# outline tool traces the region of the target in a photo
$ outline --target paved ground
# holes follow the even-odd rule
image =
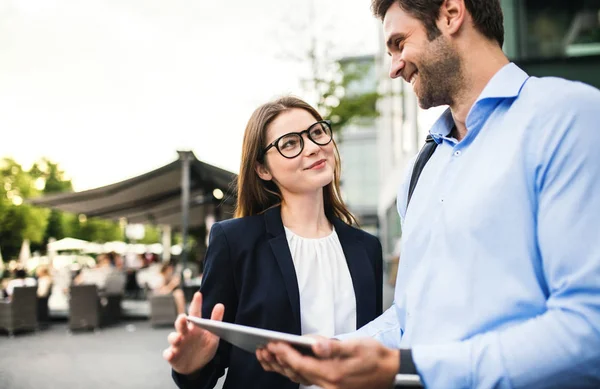
[[[66,322],[53,323],[50,328],[36,333],[17,334],[13,339],[4,334],[0,334],[0,389],[30,389],[37,388],[77,389],[162,388],[177,388],[171,380],[169,366],[162,358],[162,351],[167,345],[166,338],[171,329],[167,328],[152,329],[147,321],[131,321],[131,322],[93,332],[82,332],[68,334]]]

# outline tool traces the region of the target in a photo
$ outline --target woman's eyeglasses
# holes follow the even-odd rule
[[[278,138],[267,146],[259,155],[258,161],[262,161],[267,151],[273,147],[275,147],[283,157],[290,159],[297,157],[303,151],[304,143],[303,134],[306,134],[311,141],[320,146],[324,146],[330,143],[332,139],[331,121],[327,120],[323,120],[315,123],[305,130],[301,132],[294,132],[286,134]]]

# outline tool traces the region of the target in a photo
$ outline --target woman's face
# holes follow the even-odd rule
[[[265,155],[264,164],[258,166],[256,170],[260,178],[264,180],[273,180],[277,185],[283,194],[288,193],[298,194],[314,192],[321,189],[333,181],[335,167],[334,146],[333,140],[324,146],[317,145],[309,138],[307,133],[303,133],[303,139],[304,147],[298,156],[290,159],[286,158],[280,154],[276,147],[270,148]],[[307,129],[317,122],[310,112],[302,109],[295,108],[284,112],[275,118],[268,127],[266,137],[268,145],[283,135],[293,132],[301,132]]]

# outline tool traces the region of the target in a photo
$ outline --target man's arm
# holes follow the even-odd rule
[[[415,364],[427,387],[485,388],[556,387],[600,387],[600,93],[588,89],[584,98],[577,96],[565,96],[559,104],[546,112],[545,135],[537,138],[537,150],[532,152],[534,162],[531,167],[535,173],[537,240],[536,245],[542,259],[541,265],[548,292],[547,311],[536,317],[513,326],[475,336],[467,340],[438,345],[415,346],[412,351]]]

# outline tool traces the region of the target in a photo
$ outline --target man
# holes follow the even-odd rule
[[[396,283],[395,303],[387,312],[355,333],[340,337],[341,341],[323,339],[314,351],[321,360],[301,355],[285,344],[274,343],[256,353],[265,370],[274,370],[304,384],[313,383],[326,388],[391,388],[396,373],[417,373],[426,388],[600,387],[600,128],[600,92],[592,87],[556,78],[530,78],[502,53],[503,25],[499,0],[372,0],[373,11],[383,22],[384,37],[391,60],[390,76],[411,82],[422,109],[447,104],[449,108],[429,131],[438,146],[422,172],[407,211],[407,191],[412,165],[398,197],[398,209],[403,221],[403,250]],[[368,335],[376,340],[353,339]]]

